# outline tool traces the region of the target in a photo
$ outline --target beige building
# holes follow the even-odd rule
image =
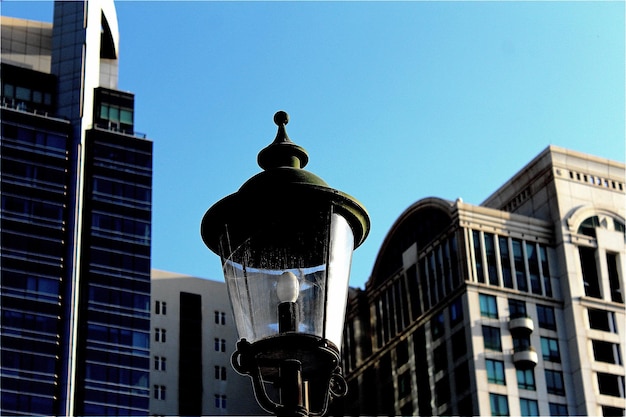
[[[624,283],[626,273],[625,224],[626,209],[624,164],[552,146],[548,147],[479,206],[431,197],[417,202],[400,215],[384,241],[365,289],[352,291],[348,307],[343,349],[344,367],[350,390],[343,406],[349,415],[625,415],[624,365],[626,334]]]
[[[235,349],[238,338],[225,283],[157,270],[152,270],[151,315],[152,337],[150,345],[151,361],[150,383],[152,392],[150,403],[150,415],[265,415],[254,399],[249,379],[236,373],[231,367],[230,358]]]

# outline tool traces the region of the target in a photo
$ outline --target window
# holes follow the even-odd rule
[[[214,338],[214,350],[217,352],[225,352],[226,350],[226,343],[225,339]]]
[[[520,318],[527,317],[526,305],[524,301],[512,299],[508,300],[509,309],[509,313],[510,319]]]
[[[597,378],[599,389],[600,394],[622,398],[625,398],[625,394],[624,389],[625,389],[623,376],[605,373],[597,372]]]
[[[226,314],[225,312],[215,311],[214,314],[214,318],[215,324],[219,324],[224,325],[226,324],[226,318],[225,320]]]
[[[514,288],[512,275],[510,255],[508,244],[508,238],[500,236],[498,239],[499,245],[501,265],[501,269],[504,287],[508,288]]]
[[[562,372],[558,371],[551,370],[545,369],[545,376],[547,388],[548,393],[558,395],[564,396],[565,394],[563,378]]]
[[[485,283],[482,255],[480,232],[474,230],[472,233],[474,247],[475,263],[476,270],[477,276],[477,281],[481,283]]]
[[[549,403],[550,416],[568,416],[567,406],[565,404],[555,403]]]
[[[447,355],[447,351],[445,341],[443,343],[436,347],[433,352],[434,369],[436,373],[437,372],[442,370],[447,369],[448,360]]]
[[[467,352],[467,345],[465,333],[465,330],[462,326],[457,332],[452,335],[451,340],[453,360],[457,361],[456,360],[464,356]]]
[[[539,403],[535,400],[520,398],[520,404],[521,416],[539,416],[538,404]]]
[[[158,371],[166,371],[166,357],[156,356],[154,358],[154,369]]]
[[[548,329],[552,330],[556,330],[556,323],[554,309],[551,307],[537,304],[537,308],[538,322],[540,328]]]
[[[618,259],[616,254],[611,253],[607,253],[606,256],[607,262],[609,283],[611,296],[612,301],[620,303],[624,303],[624,299],[620,285],[618,270]]]
[[[490,400],[491,412],[492,416],[508,416],[509,414],[508,401],[506,396],[497,394],[490,393]]]
[[[222,395],[216,394],[214,396],[215,400],[214,405],[215,403],[215,408],[226,409],[226,399],[227,399],[226,395]]]
[[[158,342],[165,343],[166,341],[166,329],[156,328],[155,331],[155,341]]]
[[[482,326],[482,329],[484,341],[484,345],[485,349],[493,350],[498,351],[502,351],[501,339],[500,334],[500,329],[495,327],[487,326]]]
[[[585,292],[585,295],[596,298],[602,298],[601,294],[596,261],[596,250],[593,248],[583,247],[579,247],[579,253],[580,259]]]
[[[626,410],[623,408],[607,406],[602,406],[602,416],[611,417],[619,416],[620,417],[626,415]]]
[[[557,339],[546,337],[540,337],[543,360],[545,361],[558,362],[560,363],[561,361],[558,343]]]
[[[541,285],[539,269],[539,261],[536,244],[527,242],[526,245],[526,250],[529,272],[530,281],[531,285],[531,290],[533,294],[542,294],[542,290]]]
[[[491,383],[503,385],[506,385],[505,379],[504,368],[504,362],[500,361],[488,359],[486,361],[486,366],[488,382]]]
[[[451,328],[463,321],[463,309],[462,298],[458,297],[456,300],[451,303],[449,308],[450,320],[450,326]]]
[[[167,306],[165,301],[155,301],[155,314],[160,315],[166,315],[166,308]]]
[[[487,269],[489,284],[495,286],[499,285],[496,260],[496,256],[494,240],[494,235],[489,233],[484,233],[484,241],[485,249],[487,264]]]
[[[592,340],[593,351],[594,353],[594,358],[596,361],[603,362],[620,365],[622,364],[620,352],[619,345],[609,342],[597,340]]]
[[[166,386],[162,385],[154,385],[153,387],[153,391],[154,399],[161,400],[165,400],[166,398]]]
[[[551,297],[553,296],[551,281],[550,277],[549,266],[547,256],[547,250],[545,246],[539,245],[539,250],[541,267],[543,278],[545,293],[546,296]]]
[[[214,375],[216,380],[224,380],[224,382],[227,378],[227,372],[226,367],[222,366],[216,366],[218,365],[214,366]]]
[[[522,241],[515,239],[512,240],[513,255],[517,288],[520,291],[528,292],[528,286],[526,278],[525,266],[522,245]]]
[[[517,369],[517,374],[518,388],[522,389],[531,390],[535,390],[536,388],[535,384],[534,371],[533,369]]]
[[[609,332],[616,333],[615,317],[613,312],[597,309],[588,308],[588,313],[590,328],[592,329],[605,331]]]
[[[495,296],[488,295],[484,294],[479,294],[479,300],[481,316],[485,317],[494,318],[498,318],[497,301]]]
[[[405,339],[399,343],[396,349],[396,364],[398,367],[408,362],[409,360],[409,356],[408,341]]]
[[[403,398],[411,394],[411,374],[409,369],[399,376],[398,381],[398,397]]]
[[[445,330],[444,321],[444,313],[442,312],[433,317],[431,321],[431,329],[432,339],[436,341],[439,337],[443,336]]]

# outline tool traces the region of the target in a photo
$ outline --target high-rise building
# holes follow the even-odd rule
[[[249,378],[238,374],[232,368],[230,358],[236,347],[237,333],[225,283],[157,270],[152,270],[152,324],[153,340],[151,345],[152,367],[150,378],[152,393],[150,408],[151,415],[266,415],[256,403]]]
[[[112,0],[55,1],[53,24],[3,17],[1,23],[1,243],[1,415],[147,415],[149,408],[150,279],[152,143],[134,130],[134,95],[117,89],[119,42],[116,11]]]
[[[625,397],[624,369],[626,322],[623,287],[626,274],[625,229],[625,165],[550,145],[479,206],[431,197],[418,201],[401,214],[385,238],[364,291],[353,288],[348,307],[343,349],[344,365],[349,388],[344,404],[347,415],[624,415]]]

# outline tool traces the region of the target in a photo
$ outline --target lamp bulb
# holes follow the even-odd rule
[[[295,274],[289,271],[285,271],[279,278],[277,282],[276,292],[278,297],[281,302],[294,302],[297,300],[299,292],[299,285],[298,280]]]

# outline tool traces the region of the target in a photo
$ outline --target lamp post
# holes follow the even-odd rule
[[[288,114],[280,111],[273,118],[279,129],[275,140],[258,154],[258,164],[264,170],[243,184],[238,191],[220,200],[209,209],[202,220],[201,235],[208,248],[221,257],[224,275],[240,339],[231,361],[236,371],[251,378],[257,401],[262,408],[279,416],[324,415],[331,399],[345,395],[347,388],[340,367],[340,351],[352,253],[365,239],[369,231],[369,217],[364,207],[352,197],[331,187],[319,177],[303,169],[309,160],[307,152],[288,138],[285,127],[288,122]]]

